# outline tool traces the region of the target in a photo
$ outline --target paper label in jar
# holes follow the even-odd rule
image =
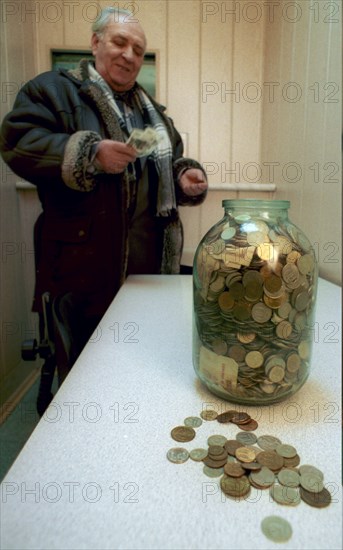
[[[202,287],[200,293],[205,300],[207,297],[209,284],[212,276],[213,271],[217,271],[219,269],[220,265],[219,261],[208,254],[204,247],[202,249],[198,257],[197,265],[199,278],[201,282]]]
[[[219,355],[201,345],[200,349],[199,370],[204,376],[208,380],[215,384],[226,388],[230,385],[234,390],[237,386],[238,368],[237,362],[233,359],[225,356]]]
[[[226,249],[222,254],[222,258],[226,266],[229,266],[229,264],[234,264],[239,265],[250,266],[255,250],[256,246],[250,246],[246,247],[237,247],[234,249]]]

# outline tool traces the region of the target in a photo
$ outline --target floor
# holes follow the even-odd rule
[[[0,427],[0,482],[1,482],[18,455],[38,423],[40,418],[36,410],[36,402],[40,380],[38,379],[31,387],[24,396],[16,407],[10,414]]]

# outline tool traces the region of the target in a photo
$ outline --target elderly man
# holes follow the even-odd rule
[[[2,157],[15,173],[36,185],[44,212],[36,223],[36,282],[33,311],[41,311],[41,293],[48,291],[53,298],[64,293],[71,293],[82,310],[83,340],[88,338],[128,274],[179,273],[183,236],[177,205],[198,205],[204,200],[207,190],[206,176],[200,165],[192,159],[184,158],[181,138],[164,110],[136,81],[146,51],[146,37],[140,24],[125,10],[105,8],[93,26],[92,47],[95,63],[83,60],[76,70],[43,73],[27,83],[19,93],[13,108],[3,122],[1,140]],[[138,157],[137,150],[127,142],[133,129],[151,127],[158,138],[156,148],[147,155]]]
[[[43,210],[35,225],[36,282],[32,310],[38,312],[42,321],[42,296],[48,294],[54,307],[56,325],[67,329],[71,337],[67,347],[62,330],[56,332],[56,354],[60,382],[77,357],[128,274],[179,273],[183,239],[182,228],[178,212],[178,205],[198,205],[204,200],[207,190],[206,176],[198,162],[183,157],[183,146],[180,136],[165,111],[136,81],[146,51],[146,37],[140,24],[125,10],[105,8],[93,25],[92,46],[95,64],[83,59],[76,70],[43,73],[27,83],[19,93],[12,110],[3,121],[0,142],[2,157],[15,173],[36,185]],[[42,415],[52,396],[50,390],[55,362],[53,354],[43,365],[37,405],[38,412]],[[149,128],[156,138],[154,149],[143,154],[137,150],[137,141],[132,141],[132,130]]]

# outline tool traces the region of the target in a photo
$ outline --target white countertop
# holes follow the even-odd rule
[[[235,425],[204,422],[192,443],[178,444],[170,436],[170,430],[189,416],[197,416],[208,402],[220,411],[236,407],[212,395],[198,380],[192,367],[192,280],[190,276],[134,276],[127,280],[50,406],[2,483],[1,506],[1,549],[267,549],[271,548],[312,549],[342,548],[341,433],[341,343],[340,288],[321,279],[319,284],[312,367],[309,379],[300,391],[291,398],[273,406],[243,408],[260,423],[255,435],[271,434],[297,448],[302,464],[309,463],[323,470],[325,486],[331,491],[333,501],[327,509],[315,509],[302,502],[296,507],[283,506],[271,501],[268,491],[253,490],[247,500],[237,502],[222,497],[218,478],[210,479],[203,474],[201,464],[189,460],[183,464],[171,464],[165,456],[170,447],[182,446],[189,449],[206,446],[207,437],[215,432],[233,439],[238,430]],[[279,515],[291,522],[293,534],[288,543],[274,544],[261,533],[260,523],[268,515]]]

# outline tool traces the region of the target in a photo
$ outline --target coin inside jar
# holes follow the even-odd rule
[[[271,318],[272,314],[272,310],[263,303],[261,302],[257,302],[252,308],[251,313],[252,317],[257,323],[262,324],[266,323]]]
[[[257,351],[251,351],[246,354],[245,359],[246,364],[251,368],[256,369],[262,366],[264,361],[264,357],[261,352]]]
[[[278,292],[281,289],[282,285],[282,279],[276,275],[271,275],[270,277],[265,280],[264,285],[265,291],[270,292],[268,293],[274,294]]]

